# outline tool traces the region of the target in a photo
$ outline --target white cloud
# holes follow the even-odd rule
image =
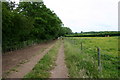
[[[65,25],[66,26],[71,28],[74,32],[87,31],[93,31],[93,30],[97,31],[114,30],[118,30],[118,1],[120,0],[43,0],[47,7],[54,11],[58,15]]]

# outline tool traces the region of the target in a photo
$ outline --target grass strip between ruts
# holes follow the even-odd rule
[[[23,77],[26,78],[49,78],[51,73],[50,74],[50,70],[54,68],[55,64],[56,57],[60,46],[60,42],[62,41],[58,40],[51,50],[38,62],[32,70],[32,71],[28,73],[28,74]]]

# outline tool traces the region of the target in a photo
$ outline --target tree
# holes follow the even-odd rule
[[[24,45],[32,45],[33,43],[37,43],[41,41],[54,39],[60,36],[65,34],[69,34],[72,33],[71,29],[66,27],[62,27],[62,23],[63,24],[59,17],[52,11],[48,8],[44,4],[43,2],[20,2],[18,6],[17,4],[18,7],[15,8],[15,5],[17,5],[13,2],[3,2],[2,11],[3,12],[2,16],[3,23],[2,21],[3,29],[2,27],[3,35],[3,51],[7,51],[16,49],[16,48],[20,49],[18,48],[24,47]]]
[[[65,36],[65,34],[71,34],[72,32],[73,31],[69,28],[67,27],[61,27],[59,33],[59,35]]]

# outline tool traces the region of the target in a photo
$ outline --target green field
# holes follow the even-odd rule
[[[65,53],[66,57],[65,58],[68,69],[69,74],[71,78],[117,78],[118,76],[118,65],[119,67],[118,62],[118,37],[65,37],[64,40],[65,49]],[[101,48],[100,49],[101,57],[101,62],[102,70],[100,71],[98,71],[98,58],[97,47]],[[81,48],[81,42],[82,44],[82,51]]]

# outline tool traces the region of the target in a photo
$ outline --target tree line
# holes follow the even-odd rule
[[[33,45],[33,44],[42,42],[55,39],[59,37],[60,36],[65,36],[63,35],[72,33],[71,29],[67,27],[63,27],[62,28],[63,24],[59,17],[52,11],[48,8],[46,6],[43,2],[20,2],[19,4],[15,4],[15,2],[2,2],[2,51],[4,52],[19,49],[29,45]]]
[[[116,36],[120,36],[120,31],[103,31],[97,32],[91,31],[93,32],[84,32],[78,33],[76,32],[74,33],[64,35],[67,37],[103,37]]]

